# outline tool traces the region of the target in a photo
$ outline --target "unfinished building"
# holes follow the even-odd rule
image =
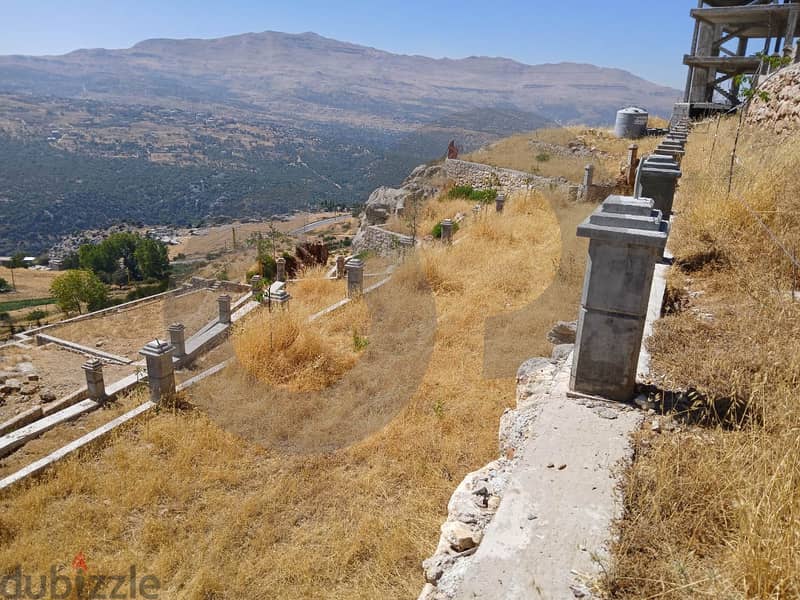
[[[684,56],[684,64],[688,66],[688,71],[683,104],[676,105],[676,115],[693,117],[705,114],[731,110],[740,104],[740,75],[757,76],[769,72],[770,65],[767,56],[791,56],[791,60],[797,60],[795,41],[800,2],[792,0],[699,0],[697,8],[692,9],[690,13],[695,22],[690,54]]]

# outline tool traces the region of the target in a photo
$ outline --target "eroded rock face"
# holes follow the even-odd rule
[[[365,212],[368,224],[372,225],[386,222],[390,216],[397,213],[403,206],[406,194],[404,190],[391,188],[385,186],[381,186],[373,191],[368,200],[365,207]]]
[[[414,169],[404,181],[400,188],[380,187],[373,191],[366,203],[365,208],[366,225],[374,225],[384,223],[394,214],[402,214],[406,206],[433,196],[441,189],[444,183],[443,169],[441,165],[420,165]]]

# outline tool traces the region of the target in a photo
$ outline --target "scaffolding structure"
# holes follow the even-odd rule
[[[756,76],[764,72],[764,61],[756,54],[785,56],[790,55],[797,60],[795,45],[796,33],[800,11],[800,0],[699,0],[697,8],[690,11],[695,23],[690,54],[684,56],[683,62],[688,68],[683,110],[689,116],[729,110],[740,104],[739,75]]]

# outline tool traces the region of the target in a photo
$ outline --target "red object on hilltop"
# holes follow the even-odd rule
[[[447,157],[449,159],[458,159],[458,149],[456,145],[454,140],[451,140],[448,146]]]

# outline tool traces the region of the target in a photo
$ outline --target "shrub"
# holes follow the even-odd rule
[[[447,193],[447,198],[452,199],[457,199],[461,198],[483,203],[488,203],[495,200],[497,195],[497,190],[493,188],[477,189],[474,188],[470,185],[462,185],[451,188]]]
[[[538,154],[535,157],[538,162],[546,162],[550,160],[550,156],[547,152],[542,152]]]
[[[142,285],[130,291],[126,296],[126,301],[136,300],[157,294],[166,291],[168,286],[168,280],[162,280],[164,281],[149,285]]]

